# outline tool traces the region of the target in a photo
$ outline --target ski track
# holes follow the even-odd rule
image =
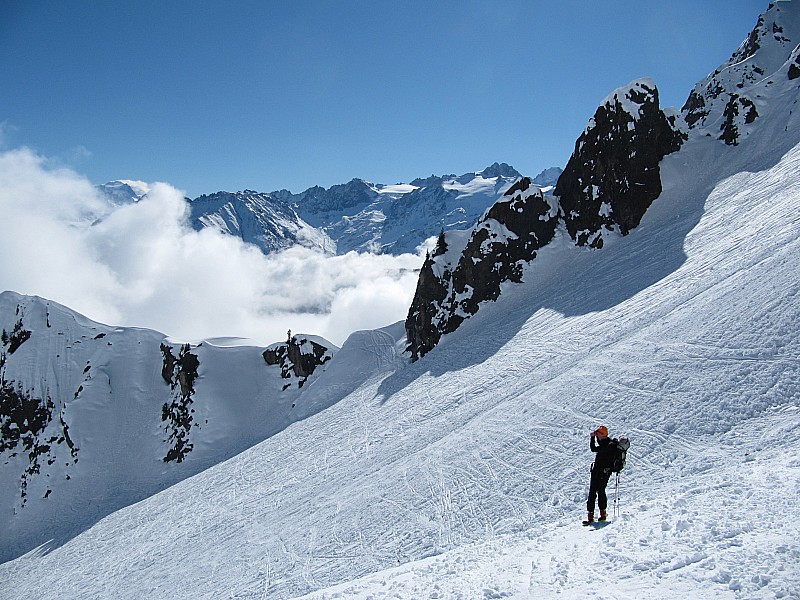
[[[306,600],[409,598],[599,598],[794,598],[800,588],[800,573],[792,567],[800,557],[800,524],[782,516],[798,507],[797,493],[800,488],[800,462],[788,443],[750,458],[738,450],[743,445],[761,446],[768,439],[775,441],[800,426],[800,412],[795,409],[773,414],[730,433],[737,443],[721,449],[712,439],[710,445],[695,443],[695,452],[680,479],[662,478],[659,485],[629,491],[630,484],[623,475],[621,515],[603,528],[584,528],[575,520],[562,518],[553,524],[535,524],[522,533],[494,537],[431,558],[379,572],[359,580],[302,596]],[[709,459],[725,465],[709,478]],[[634,504],[624,504],[629,494],[637,498]],[[784,541],[776,545],[775,534],[779,530]]]

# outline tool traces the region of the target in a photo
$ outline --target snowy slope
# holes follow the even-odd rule
[[[269,366],[261,350],[236,340],[211,340],[186,345],[166,339],[162,333],[143,329],[110,327],[96,323],[53,302],[6,292],[0,293],[0,327],[4,333],[0,356],[0,527],[4,531],[0,559],[8,560],[49,540],[58,545],[113,511],[151,495],[253,445],[300,418],[293,409],[302,379],[291,372],[282,375],[280,366]],[[328,359],[337,349],[322,339],[311,338],[328,349]],[[308,380],[318,377],[324,366]],[[299,341],[309,336],[294,336]]]
[[[52,552],[35,552],[0,567],[0,586],[11,597],[291,597],[343,583],[344,587],[311,597],[489,597],[595,593],[599,597],[790,597],[799,587],[800,532],[796,521],[800,468],[796,448],[800,398],[800,263],[800,146],[767,169],[718,178],[721,153],[737,150],[702,138],[664,161],[669,183],[638,229],[597,251],[575,249],[563,233],[531,266],[527,283],[512,286],[417,363],[397,369],[396,332],[363,336],[342,348],[327,372],[341,359],[373,372],[341,401],[222,464],[118,512]],[[623,478],[621,517],[601,531],[584,531],[577,523],[583,509],[590,457],[586,433],[601,422],[634,438],[628,469]],[[322,377],[308,391],[325,387]]]

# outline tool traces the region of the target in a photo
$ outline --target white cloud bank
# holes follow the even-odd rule
[[[301,247],[266,256],[256,248],[212,230],[194,231],[187,222],[188,208],[181,192],[166,184],[152,184],[150,193],[138,203],[114,208],[86,178],[69,169],[51,167],[46,159],[25,148],[0,153],[0,224],[3,240],[0,263],[0,288],[55,300],[93,319],[107,324],[148,327],[186,341],[219,336],[243,336],[263,345],[284,339],[287,330],[320,335],[340,346],[352,330],[376,328],[404,319],[412,299],[422,258],[416,255],[389,256],[351,253],[330,258]]]

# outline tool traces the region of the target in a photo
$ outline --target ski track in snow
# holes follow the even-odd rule
[[[785,447],[745,458],[736,448],[745,442],[757,445],[789,435],[800,425],[800,410],[780,411],[731,433],[737,442],[721,449],[715,444],[697,450],[680,480],[664,481],[658,488],[627,490],[628,481],[621,479],[620,514],[604,527],[586,528],[564,517],[556,523],[534,525],[525,532],[493,538],[420,561],[377,573],[359,580],[303,596],[306,600],[413,598],[673,598],[795,597],[800,585],[800,572],[791,567],[800,559],[800,525],[784,518],[786,507],[797,506],[797,493],[800,488],[800,460]],[[724,472],[709,477],[709,460],[724,464]],[[631,496],[636,498],[635,504],[625,504]],[[769,588],[778,579],[780,584]]]

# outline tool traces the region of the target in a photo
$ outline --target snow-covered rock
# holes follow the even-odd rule
[[[406,332],[413,360],[429,352],[438,342],[442,335],[453,331],[467,318],[476,313],[481,302],[498,299],[501,284],[507,281],[520,282],[524,264],[535,258],[537,251],[553,239],[558,221],[558,209],[553,196],[548,197],[527,178],[523,178],[506,191],[504,197],[493,205],[470,232],[441,233],[434,251],[427,256],[420,273],[417,289],[406,322]]]
[[[769,87],[781,87],[782,79],[791,78],[797,71],[797,46],[800,41],[800,6],[795,0],[779,0],[771,3],[767,11],[759,17],[755,28],[727,61],[694,87],[682,109],[683,116],[690,128],[700,130],[723,141],[729,145],[738,145],[742,138],[749,135],[761,112],[760,107],[776,92]]]
[[[167,339],[160,333],[144,329],[111,327],[93,322],[57,303],[4,291],[0,296],[0,435],[0,527],[3,531],[0,560],[7,560],[51,540],[57,545],[109,513],[140,500],[229,457],[276,433],[300,417],[292,410],[299,386],[288,386],[280,365],[273,366],[261,355],[265,350],[229,340],[182,343]],[[321,338],[311,337],[298,350],[318,358],[315,371],[306,365],[300,380],[311,385],[338,349]]]
[[[772,3],[752,32],[731,59],[694,87],[681,113],[660,107],[657,87],[649,78],[638,79],[612,92],[602,102],[575,144],[575,149],[563,172],[559,175],[550,206],[575,244],[596,249],[636,228],[666,186],[674,185],[662,175],[662,161],[688,144],[692,148],[682,156],[690,157],[701,144],[700,155],[714,154],[720,173],[734,174],[739,170],[769,167],[776,158],[792,148],[799,115],[797,110],[800,70],[800,2],[785,0]],[[466,318],[476,312],[480,303],[497,299],[504,281],[519,282],[522,263],[533,259],[509,252],[522,262],[510,271],[499,266],[479,277],[481,291],[476,293],[474,284],[465,289],[453,284],[456,258],[449,258],[445,266],[435,251],[422,267],[417,290],[406,322],[411,355],[416,358],[428,352],[445,333],[451,332]],[[739,153],[724,154],[712,144],[702,144],[708,139],[731,146],[744,146]],[[501,233],[496,237],[511,246],[516,238]],[[474,236],[483,225],[477,225],[467,237]],[[549,242],[554,236],[546,238],[536,231],[537,238]],[[502,256],[504,251],[497,247],[492,252]],[[459,233],[452,238],[462,240],[465,236]],[[698,162],[696,157],[682,159]]]
[[[236,236],[268,253],[298,244],[330,254],[345,254],[350,251],[399,254],[416,252],[420,245],[443,230],[470,228],[481,216],[521,175],[506,163],[495,163],[482,171],[460,175],[432,176],[405,184],[388,185],[371,183],[358,179],[326,189],[318,185],[296,195],[285,190],[269,193],[248,191],[233,193],[223,192],[202,196],[190,201],[192,225],[197,229],[212,227],[223,233]],[[542,172],[541,177],[550,181],[558,167]]]
[[[612,93],[602,102],[583,133],[577,140],[574,151],[554,190],[554,195],[558,197],[567,231],[578,245],[602,248],[605,234],[618,230],[623,236],[638,225],[646,210],[662,191],[659,164],[664,156],[678,150],[685,139],[677,124],[676,115],[667,116],[660,108],[657,88],[650,79],[639,79]]]

